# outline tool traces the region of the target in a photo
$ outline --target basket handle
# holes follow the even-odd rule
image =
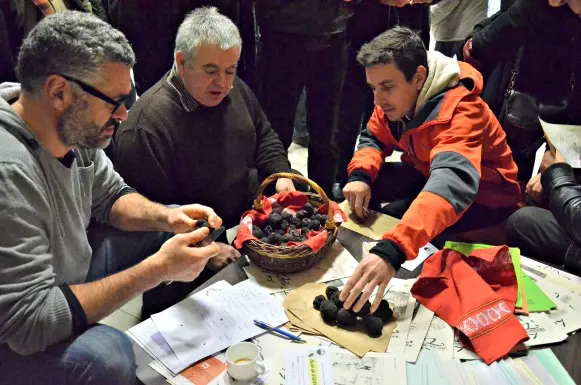
[[[328,230],[334,230],[336,227],[336,223],[334,219],[333,210],[325,193],[317,184],[309,179],[297,174],[291,173],[286,173],[275,173],[266,178],[261,184],[257,190],[256,197],[254,201],[253,208],[256,210],[262,210],[262,201],[261,196],[263,195],[264,191],[269,184],[281,178],[285,178],[293,180],[301,181],[308,184],[316,193],[322,197],[323,201],[328,207],[328,218],[325,224],[325,228]]]

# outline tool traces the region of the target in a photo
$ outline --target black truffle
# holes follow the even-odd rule
[[[383,324],[382,320],[378,317],[369,315],[363,318],[363,325],[369,337],[376,338],[382,335]]]
[[[314,208],[311,203],[307,202],[303,207],[303,209],[307,214],[307,216],[311,217],[315,209]]]
[[[286,231],[289,227],[289,223],[288,221],[283,219],[281,222],[280,227],[280,229]]]
[[[340,308],[337,313],[337,324],[342,327],[347,328],[351,327],[356,325],[357,319],[356,315],[349,311],[343,308]]]
[[[375,316],[379,318],[385,323],[389,322],[392,318],[393,316],[393,312],[389,305],[389,304],[384,298],[380,303],[380,304],[374,315]]]
[[[342,308],[344,303],[339,299],[340,293],[341,292],[335,292],[331,294],[330,300],[333,301],[338,308]]]
[[[287,211],[283,211],[281,214],[282,218],[288,221],[290,221],[292,219],[292,215]]]
[[[274,245],[276,242],[276,238],[275,234],[272,234],[272,233],[268,235],[267,238],[269,244]]]
[[[276,213],[272,213],[268,218],[268,225],[269,225],[274,229],[279,229],[280,225],[282,221],[282,217],[281,215]]]
[[[260,241],[264,243],[269,243],[269,241],[268,237],[263,237],[259,239],[261,240]]]
[[[331,301],[329,300],[325,300],[321,302],[320,307],[321,316],[326,323],[334,323],[336,320],[337,315],[338,311],[338,307]]]
[[[289,227],[289,229],[294,230],[298,229],[297,228],[297,226],[293,224],[290,224]]]
[[[302,220],[296,217],[293,217],[291,220],[291,224],[297,226],[295,227],[300,228],[302,223]]]
[[[313,225],[313,224],[312,220],[308,218],[304,218],[302,221],[302,227],[307,227],[305,228],[311,229]]]
[[[196,222],[196,226],[199,230],[199,228],[208,228],[210,227],[208,221],[206,220],[199,220]]]
[[[282,229],[280,229],[275,232],[277,233],[284,236],[286,233],[286,231]]]
[[[279,206],[280,207],[273,207],[272,209],[272,213],[275,213],[281,215],[283,210],[283,208]]]
[[[258,226],[254,225],[252,227],[252,232],[253,236],[259,239],[265,236],[262,230]]]
[[[322,226],[324,226],[328,218],[328,216],[323,214],[321,216],[320,214],[319,221]]]
[[[357,316],[359,317],[363,317],[367,316],[370,312],[371,306],[371,304],[368,300],[363,306],[359,312],[357,312]],[[360,293],[354,303],[356,304],[358,302],[362,295],[362,293]]]
[[[306,211],[305,210],[301,210],[297,212],[296,215],[297,218],[302,220],[303,219],[307,217],[308,216]]]
[[[284,235],[278,234],[280,233],[275,233],[274,235],[276,243],[277,244],[284,244],[286,243],[286,239],[285,239]]]
[[[332,294],[335,293],[339,292],[339,290],[337,287],[333,286],[328,286],[326,289],[325,294],[328,299],[331,299]]]
[[[270,225],[266,225],[263,229],[263,233],[268,236],[269,235],[273,233],[273,230],[271,226]]]
[[[315,231],[319,231],[321,228],[321,223],[315,220],[311,223],[313,223],[311,227],[311,229]]]
[[[300,234],[306,237],[307,234],[309,233],[310,229],[306,227],[303,227],[301,228],[302,234]]]
[[[271,203],[271,208],[273,209],[278,208],[282,208],[282,206],[279,202],[275,201]]]
[[[313,302],[313,307],[318,310],[320,309],[320,306],[322,302],[326,300],[325,296],[321,295],[317,295],[319,296],[316,296]]]

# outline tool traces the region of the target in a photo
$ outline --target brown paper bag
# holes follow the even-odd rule
[[[386,352],[392,332],[396,328],[396,323],[395,319],[384,325],[383,332],[380,338],[371,338],[361,329],[353,331],[340,328],[326,324],[322,319],[319,311],[313,308],[312,301],[318,295],[324,294],[326,288],[326,284],[315,284],[309,283],[289,293],[285,299],[283,305],[288,311],[307,325],[360,357],[363,357],[367,352],[371,351],[383,353]]]
[[[347,222],[342,223],[341,227],[351,230],[375,240],[381,240],[384,233],[392,228],[399,223],[399,219],[380,213],[373,211],[370,212],[365,220],[361,221],[351,209],[347,201],[343,201],[339,206],[344,212],[348,218]]]

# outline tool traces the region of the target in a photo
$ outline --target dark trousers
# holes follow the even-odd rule
[[[579,270],[575,268],[575,252],[578,248],[566,233],[549,210],[537,207],[524,207],[513,214],[509,219],[507,223],[507,239],[509,245],[520,248],[521,254],[542,261],[558,266],[564,266],[569,270],[573,270],[578,274]]]
[[[295,114],[302,89],[306,86],[306,124],[310,139],[309,143],[308,172],[309,178],[313,180],[329,194],[334,181],[336,166],[336,149],[333,137],[334,130],[337,124],[339,103],[344,74],[345,52],[345,36],[341,33],[324,37],[312,37],[281,33],[269,30],[261,30],[262,40],[259,61],[261,84],[260,97],[262,106],[273,128],[278,134],[285,148],[288,149],[292,142]]]
[[[427,181],[425,177],[414,166],[403,163],[388,162],[383,165],[378,176],[374,182],[372,188],[370,208],[388,215],[401,219],[417,196],[423,189]],[[454,234],[468,233],[492,228],[504,222],[513,213],[513,208],[497,209],[483,206],[474,202],[466,211],[458,222],[447,228],[442,234],[448,240],[463,240],[459,238],[455,238]],[[390,202],[382,208],[381,203]],[[482,238],[482,241],[487,240],[490,238]]]
[[[347,30],[348,49],[347,60],[347,66],[340,106],[339,121],[335,134],[335,139],[338,149],[338,156],[336,181],[343,186],[347,181],[347,167],[353,156],[356,142],[362,126],[366,125],[373,111],[373,97],[372,92],[366,82],[365,71],[363,67],[357,63],[356,58],[358,52],[362,45],[386,30],[396,25],[408,26],[413,29],[422,31],[422,38],[427,47],[429,43],[428,9],[416,6],[397,9],[381,5],[359,4],[356,9]]]

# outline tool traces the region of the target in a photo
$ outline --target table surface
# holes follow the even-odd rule
[[[565,342],[551,346],[551,348],[575,382],[581,384],[581,365],[578,364],[581,360],[581,333],[577,333],[570,336]],[[165,379],[147,365],[153,359],[142,349],[138,345],[134,344],[134,348],[138,367],[137,372],[139,378],[145,385],[162,385],[166,384]],[[243,267],[246,262],[242,259],[228,266],[198,288],[196,291],[201,290],[218,281],[224,280],[233,285],[247,279]],[[361,244],[365,241],[371,241],[371,239],[352,231],[343,228],[339,230],[338,240],[354,257],[359,262],[362,257],[362,251]],[[408,279],[417,277],[421,273],[422,264],[415,270],[411,272],[401,268],[396,275],[397,278]]]

